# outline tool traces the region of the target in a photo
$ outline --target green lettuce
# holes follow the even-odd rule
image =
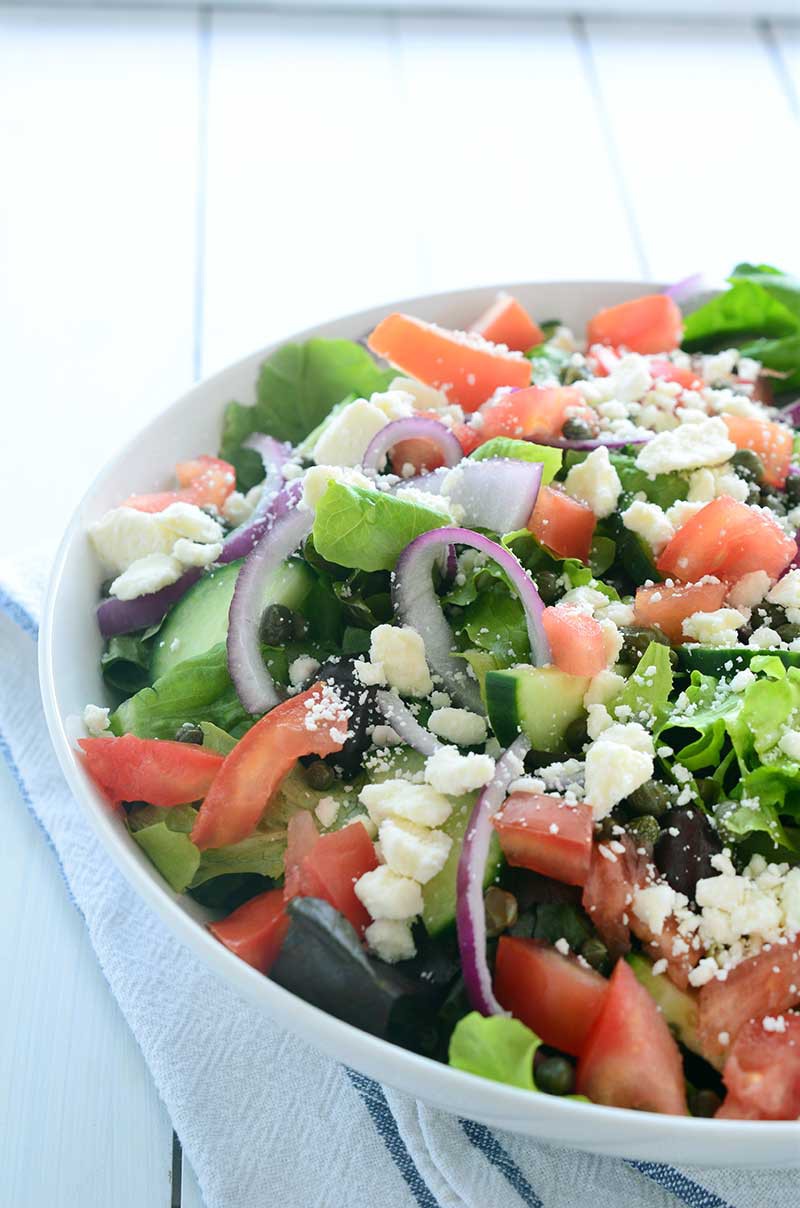
[[[533,1064],[534,1055],[541,1042],[533,1032],[518,1020],[498,1015],[487,1017],[472,1011],[458,1022],[450,1039],[449,1052],[449,1064],[454,1067],[495,1081],[533,1091],[537,1089],[534,1081]]]
[[[466,634],[472,646],[485,651],[493,656],[496,667],[507,667],[530,658],[530,647],[524,610],[517,596],[510,594],[509,588],[503,583],[495,582],[478,593],[474,601],[465,607],[459,617],[458,631]]]
[[[110,687],[125,695],[135,692],[149,683],[150,678],[151,644],[150,639],[157,630],[151,629],[141,634],[127,634],[115,636],[110,639],[100,659],[101,670],[105,681]]]
[[[622,717],[621,708],[630,710],[633,719],[641,721],[646,725],[658,724],[666,713],[673,682],[673,676],[670,658],[670,647],[656,642],[651,642],[617,698],[613,702],[613,710],[618,717]]]
[[[652,479],[636,465],[636,455],[619,452],[609,454],[609,460],[616,470],[624,492],[630,495],[643,493],[648,501],[656,504],[666,510],[675,503],[686,499],[688,492],[688,479],[677,473],[666,473],[658,474]],[[627,503],[622,501],[618,510],[623,511]]]
[[[666,713],[655,733],[656,745],[665,744],[673,748],[675,760],[692,771],[718,766],[729,733],[728,726],[742,709],[742,696],[720,688],[719,681],[695,670],[691,675],[690,685]]]
[[[478,461],[495,458],[527,461],[543,464],[542,485],[550,483],[559,471],[561,467],[563,456],[560,449],[506,437],[495,437],[480,446],[470,454],[470,459]]]
[[[410,500],[397,499],[387,494],[332,481],[318,503],[313,528],[314,548],[323,558],[340,566],[366,571],[393,570],[399,554],[416,537],[427,531],[444,526],[446,521],[442,514]]]
[[[265,432],[279,439],[297,444],[324,420],[334,405],[349,395],[369,397],[372,392],[385,389],[392,374],[380,369],[366,349],[352,341],[315,338],[300,344],[289,343],[276,350],[262,365],[258,381],[256,403],[249,407],[236,402],[229,403],[225,411],[220,455],[234,464],[240,489],[246,490],[263,478],[263,466],[257,454],[240,446],[253,432]]]

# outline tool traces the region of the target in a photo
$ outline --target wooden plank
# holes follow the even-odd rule
[[[782,262],[797,248],[796,198],[800,193],[800,161],[797,126],[761,31],[754,25],[737,22],[726,24],[638,21],[588,21],[588,37],[604,104],[651,273],[658,278],[677,279],[700,269],[721,277],[739,260]]]
[[[197,128],[197,17],[188,13],[26,9],[0,9],[0,264],[0,327],[3,349],[4,444],[21,452],[4,463],[4,491],[22,507],[29,529],[55,538],[91,477],[127,437],[192,381]],[[0,553],[10,551],[19,537],[6,525],[0,536]]]
[[[0,943],[4,971],[0,1003],[0,1203],[18,1208],[77,1205],[83,1208],[168,1208],[170,1198],[171,1126],[156,1093],[146,1064],[103,979],[80,915],[71,904],[51,850],[21,798],[4,762],[0,759],[0,812],[3,818],[3,841],[0,845]]]

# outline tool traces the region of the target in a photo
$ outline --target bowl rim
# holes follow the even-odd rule
[[[77,505],[60,540],[47,583],[39,631],[38,665],[44,712],[50,737],[67,784],[109,855],[135,891],[169,928],[220,980],[302,1038],[312,1034],[315,1044],[340,1061],[360,1062],[361,1054],[371,1067],[379,1063],[405,1069],[422,1085],[431,1078],[481,1116],[480,1105],[472,1102],[477,1093],[491,1102],[492,1110],[506,1117],[512,1131],[514,1119],[531,1118],[532,1092],[484,1079],[414,1052],[362,1030],[310,1004],[250,967],[217,942],[200,922],[178,906],[181,895],[173,894],[154,868],[149,869],[135,859],[132,845],[121,843],[109,811],[102,812],[92,800],[87,779],[77,759],[59,707],[54,666],[54,620],[71,550],[83,535],[82,514],[101,484],[110,478],[154,426],[185,405],[199,391],[219,383],[233,373],[257,365],[281,345],[324,335],[329,328],[363,323],[365,331],[377,316],[391,311],[448,302],[466,294],[508,292],[541,287],[638,289],[652,293],[663,287],[656,283],[627,279],[587,278],[516,282],[465,287],[422,294],[360,309],[287,335],[201,379],[150,418],[93,477]],[[697,1140],[699,1128],[708,1142],[745,1142],[768,1137],[772,1143],[798,1143],[796,1121],[735,1121],[664,1115],[546,1096],[546,1111],[551,1121],[605,1122],[615,1132],[625,1131],[633,1149],[663,1141],[666,1132],[677,1141],[687,1136]],[[607,1145],[588,1138],[579,1147],[609,1152]],[[289,1015],[304,1022],[302,1032],[287,1021]],[[549,1139],[557,1135],[557,1127],[544,1135]]]

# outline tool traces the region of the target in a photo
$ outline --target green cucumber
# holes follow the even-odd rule
[[[491,723],[498,740],[505,748],[522,732],[526,734],[535,750],[556,753],[563,752],[565,732],[570,724],[584,715],[583,698],[590,684],[590,678],[570,675],[553,666],[538,668],[526,666],[507,670],[488,671],[485,680],[486,703]]]
[[[150,672],[152,681],[161,678],[174,667],[185,660],[204,653],[217,644],[226,640],[228,628],[228,613],[242,559],[214,568],[193,585],[168,615],[154,641]],[[273,578],[265,595],[265,603],[278,603],[296,609],[301,606],[311,590],[314,580],[313,572],[300,561],[290,560],[284,564]]]
[[[626,959],[639,982],[653,998],[677,1040],[692,1052],[709,1061],[708,1055],[703,1051],[697,1034],[698,1018],[698,1006],[697,997],[691,991],[679,989],[665,974],[654,975],[652,962],[642,954],[629,954]]]
[[[422,887],[423,907],[422,921],[429,935],[434,936],[453,925],[455,921],[457,900],[456,884],[457,870],[464,836],[478,793],[470,793],[453,799],[453,811],[441,828],[453,841],[445,865],[435,876]],[[483,883],[485,888],[495,881],[503,861],[497,836],[492,834]]]
[[[786,667],[800,667],[800,651],[778,650],[769,650],[751,647],[730,647],[716,648],[690,644],[676,647],[679,663],[682,670],[689,672],[696,670],[704,674],[716,677],[728,677],[749,666],[754,658],[765,655],[774,655],[781,659]]]

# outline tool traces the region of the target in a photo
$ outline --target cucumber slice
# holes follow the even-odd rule
[[[571,723],[584,715],[583,698],[589,686],[590,678],[570,675],[550,666],[545,668],[523,667],[507,670],[488,671],[486,675],[486,701],[491,724],[500,743],[507,747],[521,731],[526,734],[535,750],[556,753],[563,751],[565,731]]]
[[[464,836],[478,793],[471,793],[454,799],[453,812],[441,828],[453,841],[446,863],[439,873],[422,887],[423,905],[422,921],[429,935],[434,936],[453,925],[455,921],[457,900],[456,885],[457,869]],[[485,888],[495,881],[503,862],[502,855],[497,836],[492,835],[483,884]]]
[[[677,1040],[692,1052],[709,1061],[707,1054],[703,1052],[697,1034],[698,1005],[696,996],[692,992],[680,989],[671,982],[666,974],[654,975],[652,971],[652,962],[645,956],[635,953],[629,955],[626,959],[640,984],[648,991],[656,1003]]]
[[[688,672],[696,670],[704,674],[716,677],[729,677],[738,671],[748,667],[753,658],[765,655],[774,655],[781,659],[786,667],[800,667],[800,652],[784,650],[768,650],[746,647],[715,648],[689,644],[676,647],[680,668]]]
[[[228,613],[236,581],[243,559],[213,569],[199,580],[173,608],[155,638],[151,662],[151,679],[156,680],[187,659],[204,653],[218,643],[226,640],[228,628]],[[295,609],[300,607],[310,592],[314,581],[313,572],[299,560],[288,560],[273,578],[265,595],[265,603],[279,603]]]

